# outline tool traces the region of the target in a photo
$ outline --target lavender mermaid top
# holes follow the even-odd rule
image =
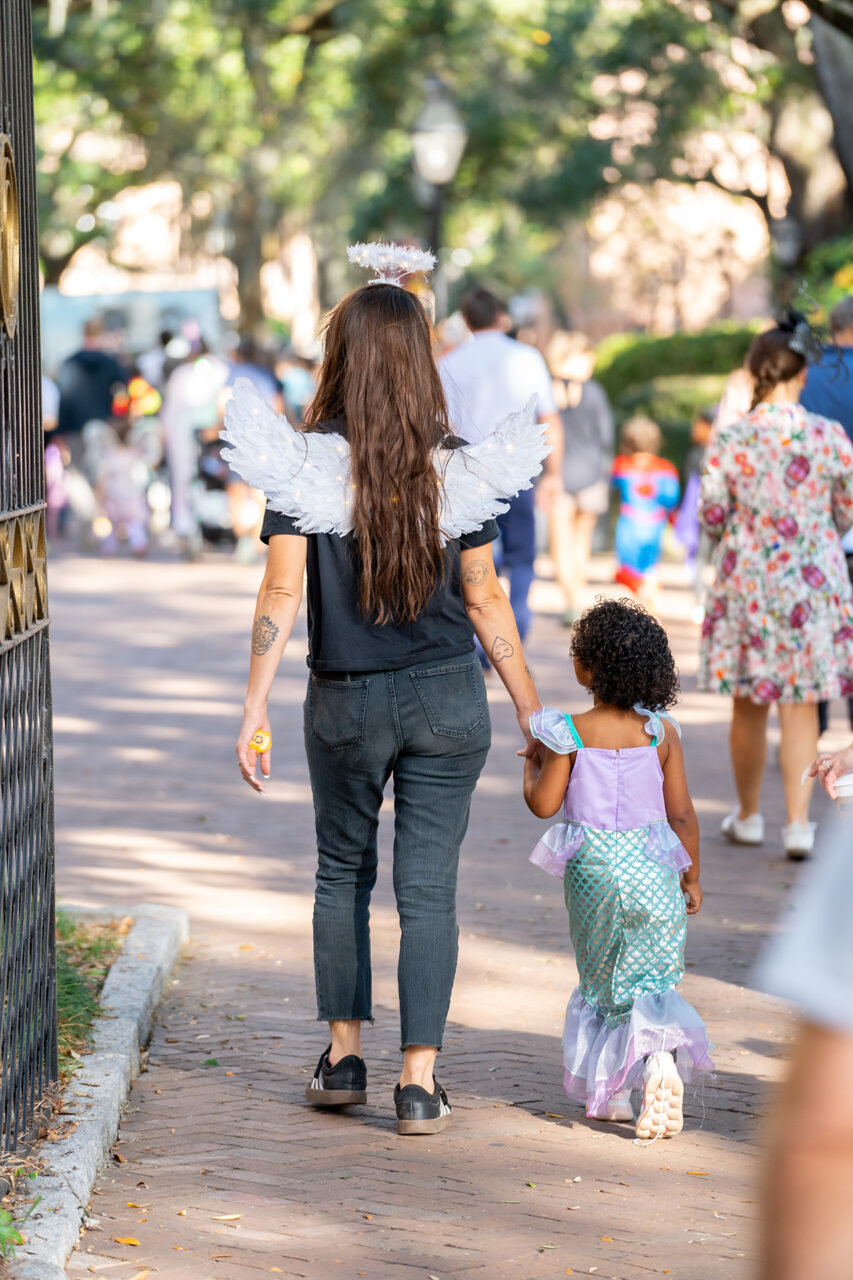
[[[645,731],[653,740],[649,746],[623,749],[585,748],[570,716],[554,708],[544,708],[530,715],[531,734],[552,750],[561,754],[577,752],[563,804],[564,820],[548,829],[535,847],[530,860],[549,874],[562,877],[567,862],[582,848],[588,830],[611,833],[618,844],[618,832],[646,830],[645,855],[679,873],[691,867],[690,857],[667,821],[663,792],[663,775],[657,749],[664,739],[663,718],[668,720],[681,732],[673,717],[635,705],[634,710],[646,717]]]

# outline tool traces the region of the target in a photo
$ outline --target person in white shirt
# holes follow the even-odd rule
[[[491,292],[478,287],[464,296],[460,309],[473,338],[448,353],[441,362],[440,372],[453,428],[462,440],[475,445],[499,427],[508,414],[522,409],[533,394],[538,396],[538,421],[548,424],[548,440],[553,447],[537,490],[540,503],[548,508],[562,489],[562,429],[553,394],[551,378],[543,356],[534,348],[509,338],[501,326],[507,310]],[[522,640],[528,631],[531,619],[528,598],[534,575],[535,543],[534,497],[532,489],[521,492],[511,503],[509,511],[498,518],[502,542],[502,565],[510,579],[510,599]]]

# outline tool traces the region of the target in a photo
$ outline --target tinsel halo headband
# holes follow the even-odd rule
[[[348,246],[347,253],[348,260],[354,264],[373,271],[376,275],[367,283],[372,284],[389,284],[401,287],[403,278],[411,274],[431,272],[436,262],[435,254],[409,246],[392,243],[370,242]]]

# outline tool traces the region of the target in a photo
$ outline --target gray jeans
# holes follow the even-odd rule
[[[393,774],[395,826],[393,881],[401,929],[398,975],[402,1045],[441,1045],[457,962],[456,888],[459,850],[467,828],[471,796],[488,754],[491,730],[483,676],[473,651],[470,656],[426,663],[396,671],[340,676],[310,676],[305,707],[305,739],[315,810],[318,856],[314,917],[314,947],[318,1019],[372,1019],[369,905],[377,874],[377,827],[385,783]]]

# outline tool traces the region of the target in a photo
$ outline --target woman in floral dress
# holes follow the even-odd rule
[[[739,804],[722,823],[723,834],[737,843],[762,844],[765,831],[759,800],[766,753],[767,712],[778,703],[781,733],[780,757],[787,807],[783,843],[789,858],[808,857],[814,841],[814,825],[807,820],[811,785],[800,780],[817,753],[817,702],[853,692],[853,603],[840,536],[853,522],[853,451],[842,426],[807,412],[797,403],[805,378],[806,362],[792,327],[773,329],[755,338],[746,363],[756,382],[752,408],[745,417],[715,434],[709,447],[702,482],[701,519],[717,543],[714,559],[716,578],[703,623],[698,689],[733,697],[730,749]]]

